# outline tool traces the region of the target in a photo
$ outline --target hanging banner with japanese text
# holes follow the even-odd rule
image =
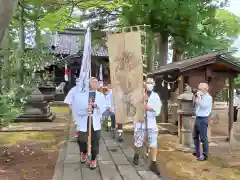
[[[142,122],[144,121],[144,117],[143,82],[143,69],[141,49],[141,36],[140,32],[124,32],[122,33],[108,34],[107,37],[108,54],[109,54],[110,67],[111,83],[113,91],[113,96],[115,109],[116,123],[124,123],[141,121]]]

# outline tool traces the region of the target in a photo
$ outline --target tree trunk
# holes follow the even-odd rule
[[[17,5],[18,1],[19,0],[0,0],[0,46],[1,46],[5,33],[5,32],[8,27],[15,9]]]
[[[16,73],[18,73],[17,77],[18,83],[23,84],[24,77],[23,70],[24,72],[23,62],[21,61],[22,59],[22,55],[24,54],[25,46],[25,33],[24,16],[24,8],[21,6],[19,6],[20,10],[19,21],[19,47],[18,51],[17,66],[18,72]]]
[[[40,14],[40,9],[41,7],[39,3],[36,7],[36,12],[35,16],[36,18],[34,23],[35,29],[35,40],[37,51],[41,49],[41,34],[38,23],[38,19]]]
[[[160,53],[159,60],[159,64],[160,66],[165,65],[167,64],[168,56],[168,41],[169,35],[166,33],[162,33],[160,34],[159,45],[159,55]]]
[[[148,46],[149,50],[148,63],[148,72],[152,72],[154,69],[155,56],[156,50],[155,44],[155,40],[152,36],[150,43],[149,41],[149,48]]]
[[[9,33],[8,28],[5,32],[5,34],[2,44],[2,48],[4,49],[3,53],[4,51],[4,56],[2,76],[3,80],[3,86],[5,91],[8,91],[10,88],[10,83],[9,68],[10,64],[9,59],[10,50],[9,43],[10,45],[9,38]]]
[[[173,50],[172,62],[177,62],[182,60],[182,57],[183,53],[177,50],[176,49],[175,47]],[[172,103],[176,103],[177,102],[177,98],[178,94],[177,93],[178,91],[177,88],[175,92],[171,92],[171,96],[170,94],[171,98],[170,97],[171,105]]]
[[[177,51],[174,47],[173,51],[172,62],[177,62],[182,60],[183,52]]]

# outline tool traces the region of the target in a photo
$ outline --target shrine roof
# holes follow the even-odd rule
[[[55,33],[51,33],[49,34],[45,37],[46,41],[46,45],[47,43],[50,48],[51,46],[51,51],[55,54],[62,54],[73,55],[79,52],[79,51],[83,51],[84,39],[85,34],[86,30],[84,29],[77,28],[73,28],[71,29],[66,29],[63,31]],[[102,43],[93,43],[96,44],[92,46],[92,56],[108,56],[107,48],[103,45],[100,44]],[[99,31],[92,31],[92,39],[99,39],[99,37],[103,37],[105,36],[105,32]]]
[[[67,62],[68,65],[77,64],[75,63],[80,64],[81,64],[82,59],[83,55],[83,51],[80,51],[75,54],[70,55],[58,60],[55,64],[59,66],[60,67],[64,67],[66,62]],[[91,58],[92,63],[96,64],[97,65],[103,63],[101,62],[106,62],[104,63],[108,64],[108,55],[107,57],[104,51],[104,47],[101,46],[97,48],[103,48],[97,51],[93,51],[92,54],[92,60]]]
[[[213,52],[205,54],[201,56],[194,57],[184,60],[177,62],[175,62],[162,66],[147,74],[150,76],[158,75],[162,75],[166,73],[170,73],[176,71],[177,71],[180,73],[186,72],[187,71],[192,70],[205,66],[213,64],[223,64],[230,69],[235,72],[240,73],[240,62],[235,61],[228,57],[226,51],[216,51],[218,52]]]

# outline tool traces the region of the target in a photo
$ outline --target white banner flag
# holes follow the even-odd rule
[[[99,81],[103,81],[103,68],[101,63],[99,71]]]
[[[89,75],[91,71],[91,35],[90,28],[88,28],[85,36],[84,49],[82,61],[80,75],[79,73],[79,77],[76,82],[76,86],[78,90],[78,91],[83,92],[88,92],[89,90]]]

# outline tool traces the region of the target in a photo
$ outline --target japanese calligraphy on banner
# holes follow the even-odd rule
[[[144,112],[143,85],[143,69],[141,49],[141,36],[140,32],[121,32],[123,33],[109,34],[107,36],[107,43],[109,56],[110,66],[111,83],[113,90],[113,97],[115,109],[116,123],[126,123],[131,122],[144,121]]]

